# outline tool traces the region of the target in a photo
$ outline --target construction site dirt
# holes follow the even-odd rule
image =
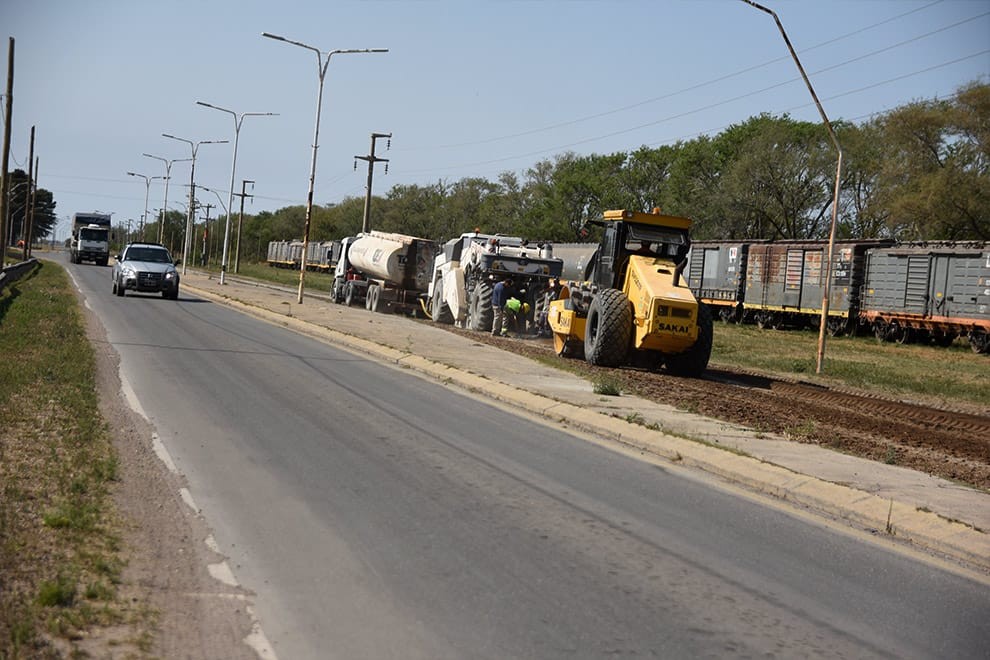
[[[495,337],[445,326],[451,331],[560,368],[579,371],[588,379],[608,377],[627,393],[709,417],[779,435],[796,442],[820,445],[841,452],[889,464],[894,464],[990,491],[990,416],[976,409],[947,410],[922,403],[885,398],[874,393],[830,388],[815,384],[722,368],[714,361],[701,379],[679,378],[660,371],[649,371],[626,367],[618,369],[595,367],[583,361],[556,357],[551,341]]]

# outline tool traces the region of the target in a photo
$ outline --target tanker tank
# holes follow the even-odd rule
[[[348,258],[352,266],[368,278],[386,281],[399,288],[425,292],[428,288],[432,272],[432,263],[436,245],[434,241],[400,234],[373,231],[359,236],[348,249]]]

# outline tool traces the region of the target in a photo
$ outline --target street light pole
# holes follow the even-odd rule
[[[191,246],[194,208],[194,198],[195,186],[194,179],[195,165],[198,148],[202,144],[224,144],[229,142],[226,140],[207,140],[195,142],[190,140],[163,133],[161,136],[184,142],[190,145],[192,154],[191,165],[189,203],[185,233],[183,242],[182,275],[185,275]]]
[[[140,225],[139,233],[142,241],[144,237],[144,227],[146,222],[148,210],[148,201],[150,189],[150,182],[155,179],[160,179],[165,177],[155,176],[148,176],[128,171],[126,174],[144,179],[146,183],[146,193],[144,211]]]
[[[317,70],[319,80],[317,106],[311,162],[309,184],[305,217],[301,267],[297,303],[302,305],[306,267],[306,261],[312,213],[312,208],[317,157],[319,128],[322,104],[322,96],[325,76],[331,57],[336,54],[373,53],[386,53],[389,49],[340,49],[327,52],[325,61],[322,51],[312,46],[265,32],[262,36],[294,45],[313,51],[317,55],[318,66]]]
[[[143,153],[144,156],[159,160],[165,163],[166,167],[166,174],[164,178],[165,182],[162,218],[160,223],[158,243],[164,243],[164,229],[165,219],[167,215],[167,200],[170,177],[170,170],[173,163],[190,161],[192,159],[167,159],[146,153]]]
[[[842,149],[831,124],[815,91],[788,37],[780,20],[775,12],[751,0],[742,1],[772,16],[811,95],[829,134],[831,140],[837,151],[837,159],[827,259],[824,271],[825,276],[819,334],[818,349],[816,361],[816,373],[821,375],[823,367],[830,297],[831,278],[836,234],[843,154]]]
[[[239,114],[231,110],[197,100],[197,104],[230,114],[234,118],[235,134],[228,202],[226,209],[232,208],[233,189],[236,170],[236,162],[240,128],[244,118],[248,116],[277,116],[277,113],[265,112],[252,112]],[[226,219],[221,264],[221,269],[219,281],[221,285],[225,284],[225,275],[228,262],[231,219],[228,210]]]

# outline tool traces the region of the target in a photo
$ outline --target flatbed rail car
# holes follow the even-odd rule
[[[878,340],[899,342],[930,341],[940,345],[949,345],[958,337],[966,337],[975,353],[990,353],[990,242],[931,242],[927,243],[910,243],[870,250],[866,257],[860,321],[873,331]]]

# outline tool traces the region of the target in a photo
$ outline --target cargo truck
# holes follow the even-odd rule
[[[339,257],[336,264],[331,291],[332,301],[350,306],[363,303],[370,312],[402,312],[417,316],[425,307],[425,299],[429,286],[436,246],[435,241],[394,233],[372,231],[341,240]]]
[[[109,260],[111,219],[110,215],[95,213],[75,213],[73,218],[72,230],[70,244],[70,262],[75,263],[81,263],[85,261],[91,261],[98,265],[106,266]]]

